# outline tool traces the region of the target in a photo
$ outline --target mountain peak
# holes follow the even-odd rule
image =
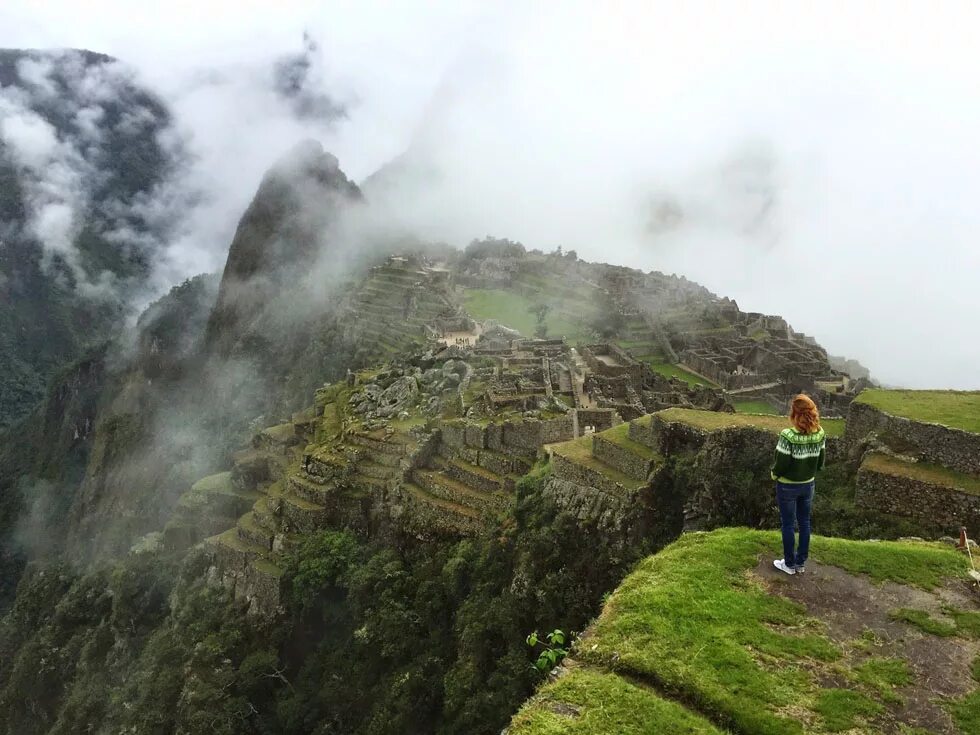
[[[265,175],[254,198],[240,221],[229,251],[223,274],[217,303],[209,322],[207,344],[226,352],[238,341],[243,329],[260,315],[265,304],[278,293],[285,282],[312,265],[323,248],[329,248],[329,232],[336,223],[344,207],[361,200],[361,191],[343,172],[336,157],[324,150],[320,142],[307,139],[297,144],[278,160]]]

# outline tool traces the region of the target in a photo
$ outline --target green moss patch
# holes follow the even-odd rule
[[[191,486],[191,492],[200,493],[218,492],[227,493],[234,492],[234,488],[232,483],[231,472],[227,471],[208,476],[199,480]]]
[[[907,623],[916,627],[928,634],[941,637],[950,637],[956,635],[956,626],[943,622],[934,618],[926,611],[907,608],[901,608],[892,612],[892,617],[897,620]]]
[[[883,701],[900,703],[901,698],[894,693],[894,689],[911,684],[913,678],[906,661],[898,658],[872,658],[854,669],[853,676],[856,682],[877,692]]]
[[[818,713],[823,717],[825,729],[830,732],[838,732],[849,730],[858,725],[861,720],[871,717],[883,711],[883,707],[859,692],[842,689],[829,689],[819,693],[814,709]]]
[[[709,431],[731,428],[749,427],[761,429],[776,434],[790,426],[789,418],[772,415],[757,415],[735,414],[680,408],[669,408],[655,413],[665,421],[685,423]],[[820,421],[828,437],[842,437],[844,432],[844,419],[824,419]]]
[[[949,711],[960,730],[966,734],[980,733],[980,688],[965,697],[950,704]]]
[[[885,390],[873,389],[864,391],[854,400],[873,406],[886,413],[919,421],[935,423],[975,433],[980,433],[980,391],[898,390]]]
[[[909,478],[931,484],[961,490],[971,494],[980,495],[980,478],[933,464],[922,462],[909,462],[886,454],[871,454],[862,462],[862,467],[880,473]]]
[[[929,634],[941,637],[950,637],[954,636],[980,638],[980,613],[961,610],[947,606],[941,611],[953,622],[949,623],[935,618],[926,611],[908,608],[900,608],[891,613],[892,617],[912,625]]]
[[[937,543],[884,541],[872,542],[860,542],[837,538],[821,538],[817,555],[820,562],[839,567],[854,574],[865,574],[877,582],[889,581],[928,590],[935,589],[951,579],[963,579],[968,566],[967,560],[949,546]]]

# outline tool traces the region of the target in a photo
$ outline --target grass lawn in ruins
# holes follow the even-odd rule
[[[667,421],[676,421],[689,424],[709,431],[727,428],[751,426],[776,433],[790,426],[788,417],[772,415],[733,414],[680,408],[668,408],[656,414]],[[826,419],[821,419],[821,424],[828,437],[840,437],[844,435],[844,419]]]
[[[677,378],[686,382],[690,385],[698,385],[714,387],[718,387],[716,384],[700,376],[690,372],[679,365],[663,362],[649,362],[650,366],[652,370],[668,378]]]
[[[737,413],[750,414],[766,414],[771,415],[776,413],[775,409],[769,402],[760,400],[737,400],[732,402]]]
[[[920,421],[935,423],[980,434],[980,391],[903,390],[886,390],[872,389],[863,391],[855,400],[875,407],[889,414]]]
[[[534,338],[537,321],[531,309],[537,302],[513,291],[498,289],[467,289],[464,294],[464,305],[467,312],[476,320],[494,319],[507,326],[517,330],[526,338]],[[564,337],[570,344],[594,341],[590,335],[588,324],[578,319],[569,317],[567,310],[552,307],[545,319],[548,339]]]
[[[771,559],[779,548],[778,533],[737,528],[685,535],[662,551],[643,560],[611,597],[593,629],[580,643],[575,654],[578,663],[672,692],[718,724],[730,726],[733,731],[772,735],[829,732],[860,728],[862,732],[879,731],[873,720],[899,701],[893,690],[909,683],[910,669],[902,659],[855,657],[828,636],[824,621],[810,617],[805,606],[771,590],[754,573],[761,560]],[[950,548],[932,544],[863,542],[814,536],[813,553],[815,563],[831,564],[851,574],[866,574],[878,582],[889,581],[929,590],[952,579],[965,579],[967,559]],[[969,706],[974,694],[949,702],[949,707],[969,710],[956,716],[965,723],[973,713]],[[827,684],[828,679],[848,683],[839,689]],[[557,728],[525,732],[580,732]],[[621,732],[657,732],[636,728]]]

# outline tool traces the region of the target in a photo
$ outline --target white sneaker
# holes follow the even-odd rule
[[[792,566],[788,566],[783,559],[777,559],[773,561],[773,565],[778,569],[783,572],[789,575],[795,575],[795,570]]]
[[[805,572],[805,567],[803,566],[797,566],[794,568],[796,574],[804,574]]]

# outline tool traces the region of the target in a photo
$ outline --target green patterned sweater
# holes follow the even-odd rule
[[[795,428],[788,428],[781,431],[775,450],[775,460],[771,470],[772,479],[785,484],[804,484],[814,480],[816,472],[824,469],[826,437],[823,428],[812,434],[799,433]]]

